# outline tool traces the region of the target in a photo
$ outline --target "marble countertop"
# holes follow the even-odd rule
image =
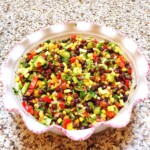
[[[113,28],[123,32],[129,37],[134,39],[141,48],[142,54],[143,52],[150,61],[150,36],[149,32],[150,22],[150,0],[113,0],[109,1],[105,0],[1,0],[0,5],[0,64],[3,62],[9,52],[15,44],[28,34],[33,32],[48,25],[70,21],[80,21],[95,22],[113,27]],[[130,123],[125,127],[121,129],[108,129],[95,135],[84,141],[78,142],[70,140],[66,137],[58,136],[49,132],[39,135],[34,134],[27,129],[19,115],[15,113],[5,111],[3,105],[1,98],[0,99],[0,149],[3,150],[35,150],[73,150],[125,150],[150,150],[150,100],[147,100],[136,105],[133,111]],[[2,87],[0,84],[0,97],[2,93]]]

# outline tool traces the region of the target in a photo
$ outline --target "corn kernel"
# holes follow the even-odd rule
[[[44,116],[44,115],[43,111],[40,111],[39,114],[40,118],[43,118]]]
[[[122,68],[122,71],[127,71],[127,69],[126,68]]]
[[[106,113],[106,110],[102,109],[104,110],[100,111],[104,114]]]
[[[62,118],[58,118],[57,122],[58,122],[59,125],[62,121]]]
[[[66,111],[63,111],[63,114],[66,115],[67,114]]]
[[[68,123],[67,126],[67,130],[72,130],[73,128],[73,123]]]
[[[34,90],[34,96],[37,96],[35,97],[39,96],[39,94],[38,90]]]
[[[19,82],[20,80],[20,78],[18,77],[16,77],[16,82]]]
[[[69,102],[73,100],[73,97],[72,96],[68,96],[67,99],[68,103]]]
[[[116,100],[112,97],[111,96],[110,100],[113,104],[115,101]]]
[[[79,118],[80,122],[83,122],[84,118],[83,120],[83,117],[81,117]]]

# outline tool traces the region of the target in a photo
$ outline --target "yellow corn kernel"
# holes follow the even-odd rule
[[[95,121],[91,124],[93,125],[97,124],[97,121]]]
[[[50,43],[49,46],[50,51],[51,50],[55,48],[54,44]]]
[[[76,112],[73,113],[76,115],[78,115],[78,113]]]
[[[74,50],[75,48],[74,44],[73,46],[72,44],[71,49]]]
[[[67,99],[68,103],[69,102],[73,100],[73,97],[72,96],[68,96]]]
[[[57,44],[55,44],[54,47],[56,50],[58,48]]]
[[[106,110],[102,109],[104,110],[100,111],[104,114],[106,113]]]
[[[83,120],[83,117],[81,117],[79,118],[80,122],[83,122],[84,118]]]
[[[79,119],[76,119],[75,122],[75,124],[79,124]]]
[[[58,118],[57,122],[58,122],[59,125],[62,121],[62,118]]]
[[[110,100],[113,104],[115,101],[116,100],[112,97],[111,96]]]
[[[60,63],[58,62],[55,63],[56,66],[60,66]]]
[[[20,80],[19,76],[18,78],[17,76],[15,80],[17,81],[15,82],[17,82],[21,81]]]
[[[67,114],[66,111],[63,111],[63,114],[66,115]]]
[[[49,44],[48,43],[44,43],[44,47],[48,47]]]
[[[127,71],[127,69],[126,68],[122,68],[122,71]]]
[[[39,91],[38,90],[34,90],[34,96],[37,96],[35,97],[39,96]]]
[[[67,130],[72,130],[73,128],[73,123],[68,123],[67,126]]]
[[[40,118],[43,118],[44,116],[44,115],[43,111],[40,111],[39,114]]]

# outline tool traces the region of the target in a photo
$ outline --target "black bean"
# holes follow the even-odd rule
[[[108,86],[104,84],[102,87],[102,89],[106,89],[107,87]]]
[[[83,80],[83,77],[77,77],[78,80]]]
[[[64,114],[62,112],[61,114],[60,112],[59,117],[63,119],[64,118]]]
[[[61,90],[61,89],[58,85],[55,90],[57,91],[55,92],[60,92]]]
[[[71,82],[71,85],[74,86],[76,84],[73,82]]]
[[[79,95],[76,93],[74,93],[73,96],[74,98],[78,98]]]
[[[76,104],[77,104],[81,101],[77,98],[72,101]]]
[[[113,70],[107,70],[104,72],[109,73],[113,72],[111,71]]]
[[[92,73],[94,73],[95,69],[93,68],[91,68],[90,71]]]

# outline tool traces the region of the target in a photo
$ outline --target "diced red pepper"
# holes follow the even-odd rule
[[[88,114],[90,113],[86,112],[84,113],[85,117],[88,117],[90,115]]]
[[[109,118],[113,118],[116,114],[114,112],[110,111],[106,111],[106,116]]]
[[[107,45],[104,45],[103,48],[105,49],[109,49]]]
[[[42,57],[45,57],[45,53],[42,53]]]
[[[22,104],[26,111],[33,115],[34,111],[33,112],[33,107],[29,105],[26,104],[26,102],[22,102]]]
[[[43,101],[49,103],[53,102],[52,101],[48,96],[46,96],[40,99]]]
[[[64,98],[64,96],[62,92],[58,92],[58,93],[57,97],[60,98]]]
[[[41,66],[41,62],[37,62],[37,67],[40,67]]]
[[[94,58],[92,59],[97,60],[97,58],[98,58],[96,54],[94,52],[93,57]]]
[[[23,75],[21,75],[19,76],[20,80],[21,81],[23,77]]]
[[[60,100],[59,106],[61,109],[65,109],[65,102],[61,101]]]
[[[129,86],[129,80],[125,80],[125,84],[128,88]]]
[[[75,42],[76,41],[77,35],[72,35],[71,39],[72,38]]]
[[[128,72],[131,76],[132,72],[132,69],[128,69]]]
[[[72,57],[71,59],[71,63],[73,63],[78,59],[76,57]]]
[[[65,81],[64,84],[63,82],[61,86],[64,91],[67,87],[66,84],[66,83]]]
[[[30,61],[33,57],[33,55],[29,54],[28,57]]]
[[[70,119],[65,118],[63,121],[63,125],[62,126],[66,129],[67,128],[67,124],[71,123],[73,121]]]
[[[30,96],[34,91],[34,89],[36,85],[38,80],[38,76],[34,76],[32,81],[30,85],[29,86],[28,90],[25,95],[28,96]]]
[[[121,108],[122,106],[119,102],[115,104],[117,108]]]
[[[100,106],[103,107],[107,107],[108,105],[108,103],[104,101],[100,101]]]
[[[59,73],[61,72],[57,73],[57,79],[61,79],[61,73]]]
[[[124,57],[122,56],[118,56],[117,60],[116,61],[117,64],[122,68],[126,67],[125,66]]]

